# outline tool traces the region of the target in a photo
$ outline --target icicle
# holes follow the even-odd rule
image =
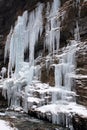
[[[34,75],[37,80],[40,80],[41,74],[41,67],[42,66],[38,65],[34,68]]]
[[[29,54],[30,52],[29,56],[30,66],[33,65],[34,65],[34,50],[35,44],[38,39],[39,33],[40,35],[41,36],[43,28],[43,27],[42,23],[43,25],[42,18],[42,11],[43,7],[42,4],[39,4],[35,11],[34,13],[34,11],[30,13],[28,26],[29,30]]]
[[[62,85],[62,64],[59,64],[55,66],[55,86],[57,87],[61,87]]]
[[[55,103],[57,101],[57,97],[58,93],[54,91],[53,93],[52,91],[52,103]]]
[[[20,16],[19,15],[18,20],[15,27],[11,38],[10,48],[9,63],[8,72],[9,74],[14,66],[15,66],[15,73],[16,75],[19,71],[21,67],[21,62],[25,61],[24,60],[24,32],[25,26],[24,19],[25,17]]]
[[[54,112],[52,115],[52,123],[55,124],[56,124],[57,120],[57,116]],[[58,119],[59,119],[59,118],[58,117]]]
[[[5,78],[6,72],[7,71],[5,67],[2,67],[1,72],[2,79]]]
[[[11,26],[11,29],[9,34],[8,34],[5,46],[4,61],[4,63],[9,54],[10,46],[10,42],[13,30]]]
[[[34,51],[35,43],[37,42],[39,34],[41,35],[39,36],[41,36],[43,28],[42,16],[42,12],[43,6],[42,4],[38,4],[36,9],[34,10],[36,11],[31,12],[29,17],[28,19],[28,14],[26,10],[23,14],[23,16],[19,16],[13,31],[13,34],[11,30],[10,33],[10,35],[9,33],[6,46],[5,53],[5,58],[8,52],[8,47],[7,49],[8,45],[7,44],[10,43],[10,52],[9,57],[8,72],[8,76],[9,78],[11,74],[14,67],[15,65],[15,75],[17,75],[21,68],[22,62],[24,62],[24,53],[27,47],[29,47],[29,66],[35,65],[34,64]],[[9,38],[10,36],[10,40]]]
[[[58,51],[60,38],[60,26],[59,15],[59,11],[58,13],[60,5],[60,1],[58,0],[54,0],[52,6],[49,16],[47,18],[48,23],[47,21],[46,32],[46,41],[45,42],[46,46],[45,44],[46,47],[49,51],[49,53],[53,53],[54,55],[55,50]],[[47,11],[48,13],[49,8],[46,9],[48,9]]]
[[[76,21],[76,27],[74,31],[74,37],[76,41],[80,41],[80,37],[79,30],[78,21]]]

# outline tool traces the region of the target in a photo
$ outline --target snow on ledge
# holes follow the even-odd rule
[[[75,104],[77,103],[72,102],[68,104],[66,101],[65,103],[55,104],[46,105],[35,109],[35,110],[43,113],[50,112],[53,114],[64,113],[68,113],[66,114],[72,113],[73,114],[77,114],[85,118],[87,118],[87,109],[81,105]]]

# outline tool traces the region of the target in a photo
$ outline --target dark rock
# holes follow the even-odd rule
[[[72,120],[73,120],[73,124],[74,130],[87,130],[87,118],[81,116],[75,115]]]
[[[48,81],[48,71],[47,73],[48,69],[47,71],[46,66],[43,66],[41,69],[41,80],[43,83],[47,83]]]
[[[7,108],[8,105],[7,101],[8,100],[3,97],[5,96],[2,96],[2,89],[0,89],[0,108]]]
[[[84,78],[79,78],[75,80],[76,87],[76,91],[77,95],[78,95],[76,99],[78,101],[76,102],[82,105],[87,106],[87,78],[83,77]]]
[[[46,68],[45,64],[41,69],[41,81],[44,83],[49,83],[50,86],[55,86],[55,74],[54,76],[55,72],[55,66],[50,66],[47,68]],[[54,62],[56,62],[55,60]],[[49,68],[49,69],[48,70],[48,68]]]

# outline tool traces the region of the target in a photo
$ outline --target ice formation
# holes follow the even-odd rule
[[[75,39],[70,41],[66,48],[62,48],[60,55],[59,52],[58,54],[60,39],[60,23],[61,25],[59,9],[60,7],[60,0],[54,0],[51,9],[49,3],[48,4],[46,13],[47,23],[45,28],[46,32],[45,37],[45,48],[48,49],[48,54],[49,55],[44,58],[42,56],[38,56],[35,60],[34,57],[34,53],[35,45],[38,40],[38,36],[41,36],[43,29],[43,21],[42,14],[44,5],[40,3],[39,3],[33,11],[29,13],[25,11],[22,16],[19,16],[14,28],[10,30],[9,36],[8,34],[5,50],[5,59],[7,54],[9,54],[8,76],[9,77],[8,79],[4,81],[3,90],[3,95],[8,98],[8,104],[15,107],[23,107],[24,111],[28,112],[29,109],[35,109],[35,111],[41,111],[44,117],[44,113],[48,114],[47,117],[51,120],[49,115],[49,111],[51,112],[52,118],[52,122],[54,123],[61,124],[61,122],[72,130],[72,126],[71,121],[72,116],[71,113],[78,113],[77,109],[81,108],[83,111],[84,109],[76,105],[75,100],[75,92],[73,92],[73,87],[72,89],[73,83],[73,78],[75,74],[75,54],[78,43],[80,40],[79,28],[78,21],[76,21],[76,27],[74,33],[74,35]],[[41,68],[44,61],[45,60],[46,69],[49,70],[49,66],[54,66],[55,70],[54,75],[55,73],[55,87],[53,88],[47,84],[43,84],[40,82],[41,74]],[[29,62],[25,62],[24,59],[24,53],[29,46]],[[57,57],[58,63],[54,65],[54,59],[51,58]],[[36,64],[39,60],[40,64]],[[40,115],[37,116],[40,117]],[[10,48],[9,46],[10,43]]]
[[[60,21],[59,16],[60,16],[59,12],[60,2],[59,0],[54,0],[54,1],[51,8],[50,12],[48,13],[49,8],[46,8],[48,9],[47,12],[47,19],[46,32],[46,36],[45,45],[46,47],[49,51],[49,53],[52,53],[52,51],[54,55],[55,50],[58,51],[60,38]],[[48,6],[49,7],[49,3]]]
[[[76,26],[74,36],[76,41],[80,41],[80,37],[79,30],[78,21],[76,21]]]
[[[42,4],[38,4],[36,9],[29,14],[29,18],[28,16],[28,12],[26,10],[23,15],[24,16],[19,16],[13,31],[12,32],[12,28],[7,38],[7,40],[5,50],[5,59],[8,53],[9,47],[8,43],[9,44],[10,43],[9,61],[8,70],[8,76],[9,76],[10,72],[12,76],[12,71],[15,66],[15,74],[17,75],[20,70],[22,66],[22,62],[24,62],[24,53],[27,47],[28,48],[29,46],[29,66],[32,67],[30,66],[34,65],[34,50],[35,44],[38,39],[39,33],[40,35],[41,36],[43,28],[42,16],[42,12],[43,6]]]
[[[5,59],[7,55],[9,52],[9,56],[8,73],[8,79],[5,83],[5,86],[7,86],[7,90],[8,104],[14,105],[16,106],[20,106],[20,96],[19,98],[18,94],[21,95],[20,91],[21,91],[23,83],[21,85],[23,77],[26,80],[23,82],[27,82],[27,84],[30,84],[33,78],[34,74],[35,67],[34,66],[34,52],[35,44],[38,40],[38,36],[42,34],[43,28],[42,14],[43,6],[42,4],[38,4],[34,11],[33,10],[30,14],[29,12],[29,17],[27,11],[24,12],[22,16],[19,16],[17,21],[13,30],[11,28],[11,30],[7,38],[7,40],[5,50]],[[29,47],[29,63],[24,62],[24,54],[25,50]],[[9,80],[10,77],[16,80],[13,82],[12,80]],[[17,78],[19,78],[19,81],[17,81],[16,82]],[[25,91],[26,93],[27,87],[27,86],[26,86]],[[39,72],[36,72],[36,76],[37,74]],[[5,95],[5,92],[2,93]],[[21,79],[21,84],[20,82]],[[10,48],[9,46],[10,44]]]
[[[6,75],[6,71],[7,71],[5,67],[2,67],[1,72],[2,79],[3,77],[4,79]]]
[[[75,41],[71,41],[71,46],[69,48],[68,52],[64,52],[61,56],[60,54],[59,60],[59,64],[55,65],[55,86],[60,88],[61,86],[64,87],[66,88],[64,89],[71,90],[71,86],[70,88],[71,83],[70,79],[71,75],[75,73],[74,69],[75,71],[75,54],[77,42]]]

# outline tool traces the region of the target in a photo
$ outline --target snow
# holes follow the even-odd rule
[[[10,127],[10,126],[9,122],[3,121],[5,120],[0,120],[0,130],[18,130],[15,128]]]
[[[0,116],[5,116],[5,113],[0,112]]]
[[[76,77],[75,78],[79,79],[83,79],[87,78],[87,75],[83,75],[79,74],[74,76]]]
[[[39,98],[29,97],[28,97],[27,101],[30,102],[34,102],[39,103],[40,101],[40,99]]]
[[[85,118],[86,117],[87,119],[87,109],[84,107],[75,103],[76,102],[67,103],[69,102],[59,102],[59,104],[57,104],[45,105],[38,108],[35,108],[35,110],[43,113],[50,112],[53,114],[56,113],[54,114],[61,113],[67,113],[70,114],[68,113],[77,114],[84,117]]]

